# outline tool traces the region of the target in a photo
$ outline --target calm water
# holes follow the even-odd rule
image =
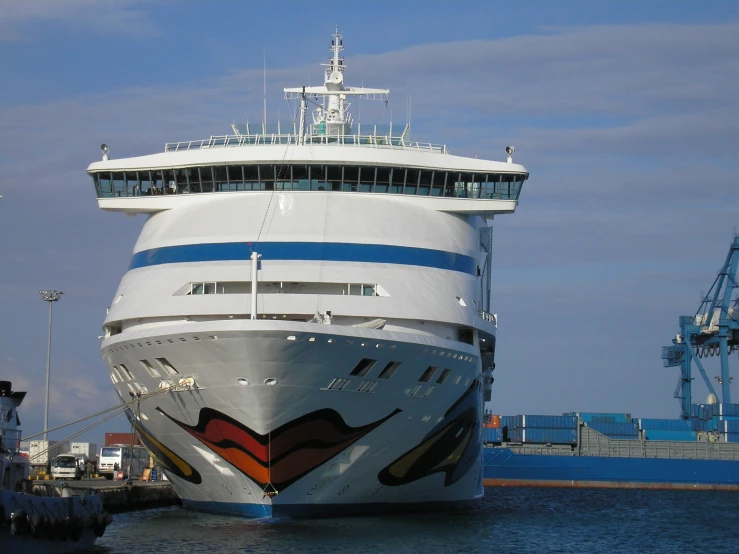
[[[314,520],[252,520],[195,513],[177,507],[118,515],[94,551],[99,554],[156,552],[161,553],[298,552],[314,553],[335,552],[386,552],[401,553],[446,552],[609,552],[661,552],[670,553],[697,552],[739,552],[739,493],[616,490],[488,489],[483,507],[472,512]]]

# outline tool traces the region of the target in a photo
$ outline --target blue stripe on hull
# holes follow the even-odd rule
[[[517,454],[506,448],[484,448],[483,480],[536,481],[567,481],[592,482],[697,485],[713,485],[734,486],[739,485],[739,461],[644,458],[632,458]]]
[[[252,251],[257,251],[266,260],[362,262],[369,263],[385,263],[429,267],[476,275],[477,266],[475,259],[469,256],[438,250],[389,245],[345,243],[299,242],[274,242],[244,243],[228,242],[181,245],[150,249],[134,254],[128,269],[134,269],[163,264],[193,262],[226,261],[245,261],[250,258]]]
[[[374,515],[400,513],[465,510],[479,507],[482,503],[482,496],[477,498],[466,500],[439,502],[378,503],[338,504],[276,504],[272,505],[205,501],[195,501],[182,499],[183,505],[187,508],[205,512],[257,518],[265,517],[301,519],[317,518]]]

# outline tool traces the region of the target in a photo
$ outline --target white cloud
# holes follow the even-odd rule
[[[36,37],[33,25],[42,22],[81,28],[98,33],[121,32],[132,34],[151,34],[156,28],[139,6],[150,2],[150,0],[32,0],[28,1],[10,0],[0,0],[0,41],[29,41]]]

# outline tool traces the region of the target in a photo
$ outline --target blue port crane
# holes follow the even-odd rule
[[[721,386],[721,403],[731,404],[729,365],[729,355],[735,351],[739,351],[739,285],[737,281],[737,268],[739,264],[739,235],[735,235],[725,262],[709,291],[703,298],[699,308],[694,316],[679,316],[680,332],[673,340],[673,346],[662,347],[663,366],[668,367],[679,366],[682,372],[674,396],[681,401],[681,417],[688,420],[691,415],[691,403],[692,364],[695,363],[710,393],[718,398],[700,359],[718,355],[720,359],[721,376],[716,379]]]

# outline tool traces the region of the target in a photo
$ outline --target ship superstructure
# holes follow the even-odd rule
[[[300,100],[300,120],[287,132],[234,126],[234,135],[167,144],[163,153],[117,160],[107,155],[89,166],[102,210],[149,215],[107,315],[101,352],[120,397],[142,399],[129,415],[141,438],[163,466],[186,507],[254,516],[311,516],[469,505],[482,499],[482,405],[491,385],[497,321],[490,303],[492,231],[489,219],[515,210],[527,170],[512,161],[512,147],[506,163],[455,156],[442,146],[412,141],[409,126],[386,130],[354,124],[348,110],[350,98],[387,98],[388,90],[344,86],[343,38],[336,32],[323,86],[284,89],[287,97]],[[170,392],[146,399],[154,389],[166,389]],[[312,123],[306,123],[309,104],[313,104]]]

